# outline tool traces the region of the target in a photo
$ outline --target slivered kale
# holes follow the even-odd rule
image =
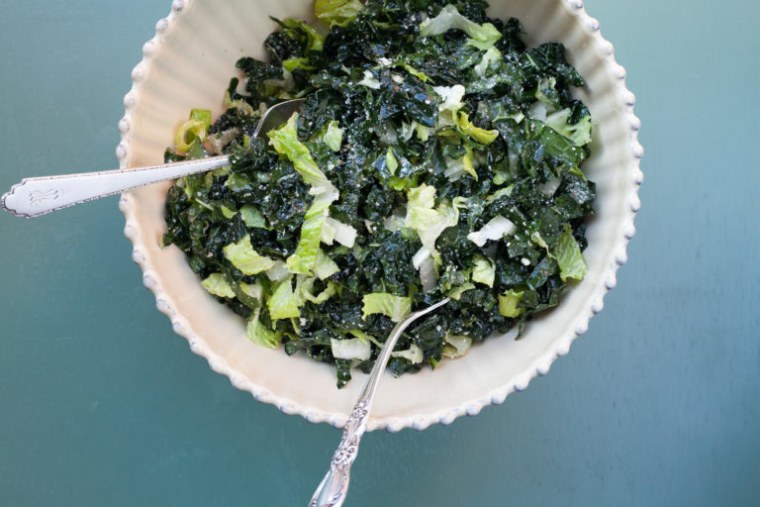
[[[488,18],[485,0],[316,0],[317,26],[293,19],[275,20],[279,27],[263,44],[269,59],[241,58],[224,98],[224,113],[212,122],[208,112],[194,110],[166,155],[168,161],[229,153],[232,163],[221,170],[179,179],[167,194],[165,244],[179,247],[208,292],[246,320],[249,339],[264,347],[281,347],[289,354],[301,354],[335,365],[339,387],[350,381],[352,368],[369,371],[394,324],[415,309],[452,297],[445,311],[428,317],[403,333],[388,367],[396,376],[466,354],[472,344],[525,325],[533,316],[559,304],[565,291],[585,275],[585,226],[592,214],[596,187],[581,171],[591,140],[591,114],[571,93],[586,83],[566,59],[563,45],[554,42],[527,49],[519,21]],[[303,110],[284,125],[260,138],[251,138],[264,109],[291,98],[305,98]]]

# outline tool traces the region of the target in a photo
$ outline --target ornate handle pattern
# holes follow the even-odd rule
[[[219,156],[197,160],[193,160],[129,170],[117,170],[24,179],[3,196],[0,203],[3,209],[16,216],[31,218],[149,184],[175,179],[184,176],[209,171],[229,164],[229,156]],[[294,99],[279,103],[269,108],[263,115],[251,137],[254,138],[284,123],[303,106],[305,99]]]
[[[448,303],[451,299],[447,298],[423,310],[411,314],[405,319],[397,324],[387,339],[364,386],[363,390],[346,423],[341,441],[333,456],[329,470],[317,488],[308,507],[341,507],[345,500],[349,486],[350,474],[350,469],[358,454],[360,441],[365,432],[371,407],[377,387],[397,341],[409,325],[418,319],[430,313]]]
[[[3,196],[1,202],[2,208],[14,215],[28,218],[32,218],[75,205],[104,197],[142,186],[211,170],[227,165],[229,161],[228,155],[209,158],[153,166],[132,170],[117,170],[24,179]]]

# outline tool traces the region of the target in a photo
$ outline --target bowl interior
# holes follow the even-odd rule
[[[502,402],[511,391],[524,388],[537,373],[545,373],[557,356],[567,352],[574,337],[585,331],[591,316],[601,309],[603,296],[615,283],[615,271],[625,260],[625,246],[634,229],[632,224],[639,179],[632,100],[624,85],[622,69],[612,60],[612,46],[601,38],[595,21],[587,16],[578,1],[553,0],[515,0],[494,3],[489,13],[498,18],[517,17],[522,22],[529,46],[548,41],[564,42],[570,59],[589,84],[577,94],[590,107],[595,123],[592,153],[583,170],[598,184],[597,215],[588,228],[589,246],[584,254],[590,269],[586,279],[572,289],[558,309],[531,323],[521,341],[509,336],[487,340],[459,360],[445,361],[436,369],[385,381],[379,391],[368,428],[398,429],[409,426],[421,429],[435,422],[448,422],[465,413],[477,413],[485,405]],[[342,425],[363,384],[364,376],[357,371],[347,389],[337,390],[332,368],[301,357],[289,357],[281,350],[269,350],[251,344],[246,338],[243,321],[205,293],[177,247],[160,248],[160,239],[165,229],[163,206],[169,184],[158,184],[126,193],[121,203],[127,219],[126,232],[135,245],[134,258],[143,268],[145,284],[155,292],[159,308],[171,317],[175,331],[189,339],[192,350],[208,358],[213,369],[230,377],[234,386],[251,391],[257,399],[272,403],[289,413],[299,413],[310,420]],[[134,69],[134,87],[125,99],[127,113],[122,123],[123,141],[119,148],[123,168],[161,163],[165,148],[172,143],[174,132],[192,108],[206,108],[220,114],[223,94],[241,55],[264,56],[262,41],[276,26],[267,16],[310,18],[311,1],[194,0],[190,2],[174,2],[171,15],[158,23],[156,37],[144,46],[145,59]]]

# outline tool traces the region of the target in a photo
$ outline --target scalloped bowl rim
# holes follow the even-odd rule
[[[626,111],[630,154],[634,162],[626,171],[632,185],[627,197],[627,212],[614,245],[615,257],[595,289],[585,311],[578,314],[571,329],[555,339],[551,348],[524,368],[523,372],[508,383],[490,390],[464,403],[425,414],[370,419],[368,430],[382,429],[398,431],[404,428],[424,429],[435,423],[449,424],[462,415],[476,415],[486,406],[503,403],[510,393],[525,389],[533,378],[547,373],[555,360],[560,356],[567,354],[573,341],[587,330],[590,319],[602,309],[605,294],[617,285],[617,269],[627,262],[627,244],[635,233],[634,218],[640,207],[638,189],[644,179],[639,165],[644,151],[638,140],[640,122],[633,112],[635,97],[627,88],[625,83],[626,71],[615,62],[613,45],[602,37],[598,21],[587,14],[581,0],[556,0],[577,17],[578,24],[603,48],[608,66],[615,72],[616,92]],[[119,205],[126,219],[124,232],[133,244],[133,259],[143,271],[143,284],[155,294],[157,309],[170,318],[174,332],[187,339],[193,352],[207,359],[212,370],[227,376],[235,387],[250,392],[257,400],[274,405],[286,414],[297,414],[312,422],[325,422],[341,428],[346,422],[349,406],[345,413],[330,412],[295,402],[237,373],[222,356],[209,348],[184,317],[176,309],[138,240],[141,225],[136,221],[133,195],[124,193]],[[119,124],[122,139],[115,150],[122,169],[127,168],[133,109],[141,91],[141,84],[137,78],[138,72],[150,63],[153,46],[160,43],[160,37],[196,0],[173,0],[170,15],[157,22],[155,36],[143,46],[143,60],[134,68],[132,88],[124,98],[125,114]]]

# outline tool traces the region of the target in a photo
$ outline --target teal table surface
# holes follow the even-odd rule
[[[628,69],[628,84],[637,96],[646,176],[629,259],[604,307],[566,357],[524,391],[476,416],[423,430],[368,434],[354,470],[348,506],[760,506],[760,158],[757,154],[760,107],[760,3],[755,1],[587,0],[586,9],[601,22],[603,35],[615,44],[617,60]],[[339,439],[338,430],[284,414],[236,389],[176,336],[141,281],[114,197],[31,221],[0,214],[0,506],[305,506]],[[130,70],[140,60],[142,44],[153,35],[156,21],[169,12],[169,0],[1,1],[0,13],[0,193],[25,176],[114,167],[123,95],[130,89]]]

